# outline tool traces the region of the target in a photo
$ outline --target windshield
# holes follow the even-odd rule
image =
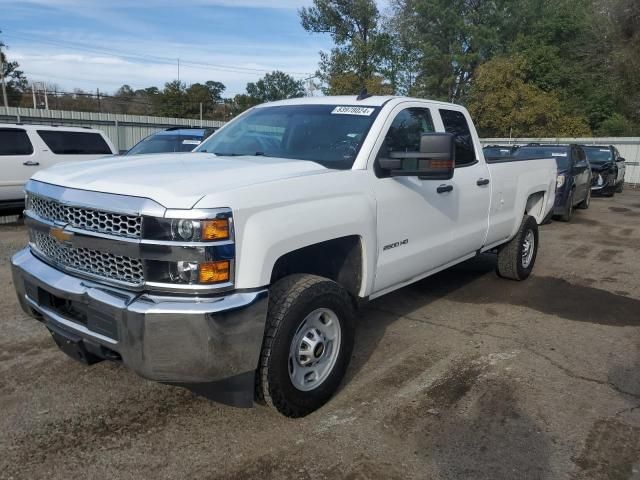
[[[275,157],[314,161],[328,168],[339,169],[350,169],[370,128],[380,108],[353,106],[323,105],[291,105],[256,108],[217,133],[201,145],[197,151],[232,156],[246,155]]]
[[[129,150],[126,155],[150,154],[159,153],[186,152],[190,152],[201,143],[202,135],[181,135],[157,134],[146,138]]]
[[[558,146],[522,146],[513,153],[514,158],[529,159],[555,158],[558,168],[563,169],[568,169],[570,165],[570,160],[569,156],[570,150],[568,147]]]
[[[586,153],[588,159],[590,163],[606,163],[612,161],[612,154],[611,149],[603,147],[583,147]]]

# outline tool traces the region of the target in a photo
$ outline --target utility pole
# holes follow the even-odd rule
[[[0,82],[2,86],[2,90],[4,106],[6,108],[8,108],[8,99],[7,95],[6,88],[4,73],[4,59],[0,46]]]
[[[200,127],[204,126],[203,125],[203,104],[201,101],[199,105],[200,117]]]
[[[177,62],[177,77],[179,83],[180,81],[180,60],[178,57]]]
[[[48,96],[46,86],[47,85],[43,83],[44,98],[45,102],[45,110],[49,110],[48,100]]]
[[[36,109],[37,109],[36,97],[35,88],[35,83],[33,83],[32,86],[33,105],[33,108]]]
[[[97,88],[97,98],[98,108],[98,112],[101,112],[101,108],[100,93],[99,88]]]

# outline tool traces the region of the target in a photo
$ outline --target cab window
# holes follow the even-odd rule
[[[471,132],[465,115],[459,111],[441,109],[440,113],[446,133],[447,132],[455,135],[456,153],[456,167],[462,167],[476,163],[476,155]]]
[[[396,153],[416,153],[420,151],[420,147],[422,135],[435,132],[435,130],[430,111],[428,108],[408,108],[398,113],[388,131],[378,157],[383,157],[388,156],[391,152]],[[406,159],[401,167],[405,170],[417,170],[417,159]],[[386,176],[377,171],[378,176]]]

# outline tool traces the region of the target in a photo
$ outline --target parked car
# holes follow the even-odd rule
[[[113,145],[102,131],[89,128],[79,128],[55,126],[14,124],[0,124],[0,161],[2,165],[0,176],[0,213],[7,215],[21,212],[24,208],[24,184],[37,171],[62,162],[96,159],[117,153]]]
[[[172,127],[167,129],[153,134],[142,140],[124,154],[129,155],[165,153],[191,152],[204,140],[217,130],[213,128]]]
[[[496,252],[499,276],[515,280],[526,280],[534,266],[539,245],[538,226],[554,204],[557,168],[553,158],[487,164],[477,134],[467,111],[458,105],[409,98],[357,96],[292,99],[259,106],[234,119],[192,153],[153,155],[57,166],[37,174],[27,185],[28,201],[24,219],[30,233],[30,244],[12,258],[14,282],[22,308],[50,329],[58,346],[72,357],[90,363],[105,359],[117,360],[147,379],[185,387],[210,398],[250,407],[256,398],[290,417],[301,417],[320,407],[335,393],[346,371],[354,343],[355,307],[485,252]]]
[[[602,194],[608,196],[612,196],[616,193],[622,193],[624,187],[626,167],[625,159],[621,157],[616,147],[612,146],[590,146],[582,145],[585,151],[589,162],[593,171],[593,184],[591,188],[592,192]]]
[[[510,145],[488,145],[483,148],[484,155],[486,159],[493,158],[502,158],[511,157],[514,151],[518,147]]]
[[[530,144],[519,147],[514,153],[514,158],[526,159],[538,157],[553,157],[557,164],[557,178],[555,202],[553,215],[566,222],[570,221],[575,207],[583,209],[589,208],[591,197],[592,174],[590,165],[583,148],[579,145],[552,145]]]

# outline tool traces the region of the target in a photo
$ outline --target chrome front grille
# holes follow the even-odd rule
[[[67,205],[56,201],[29,194],[27,198],[27,209],[32,211],[40,217],[50,221],[62,222],[76,228],[116,236],[134,238],[140,238],[142,220],[140,216],[128,215],[114,213]]]
[[[58,265],[103,277],[136,285],[141,285],[144,281],[144,276],[142,260],[108,253],[86,248],[77,248],[65,246],[47,234],[40,231],[31,231],[32,241],[36,249],[48,259]]]

